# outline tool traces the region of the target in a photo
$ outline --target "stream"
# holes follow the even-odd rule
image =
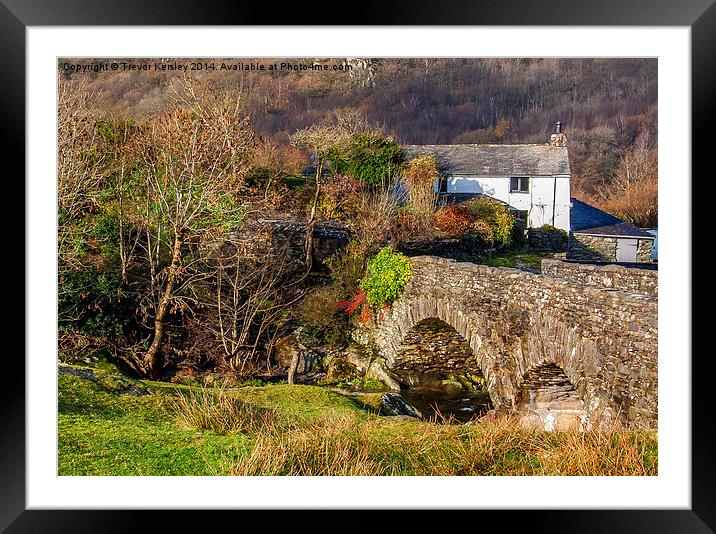
[[[447,394],[439,389],[417,387],[404,390],[400,392],[401,397],[407,402],[420,410],[426,420],[435,420],[439,422],[445,419],[452,419],[460,423],[465,423],[483,416],[492,406],[489,395],[486,391],[463,391],[457,394]]]

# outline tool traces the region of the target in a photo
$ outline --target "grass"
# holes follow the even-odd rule
[[[492,256],[480,259],[476,262],[495,267],[501,267],[522,268],[527,267],[537,272],[541,272],[541,259],[554,257],[552,253],[543,253],[531,251],[525,247],[521,247],[502,251]]]
[[[59,373],[59,475],[657,475],[657,432],[557,433],[526,431],[509,424],[452,425],[379,417],[370,403],[317,386],[279,384],[226,390],[215,390],[146,381],[134,381],[103,370],[93,370],[94,379],[65,373]],[[128,394],[127,384],[138,387]],[[136,395],[143,389],[149,394]]]

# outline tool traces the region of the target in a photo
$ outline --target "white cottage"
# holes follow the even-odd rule
[[[436,183],[436,190],[449,200],[456,201],[479,195],[486,195],[502,201],[515,210],[517,217],[525,221],[528,228],[536,228],[547,224],[570,232],[570,168],[565,136],[558,121],[556,131],[546,144],[481,145],[477,144],[445,145],[404,145],[406,161],[422,155],[431,155],[436,158],[438,167],[444,178]]]

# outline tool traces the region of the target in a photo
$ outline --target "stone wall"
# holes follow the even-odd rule
[[[568,241],[567,258],[582,261],[616,261],[616,255],[617,239],[608,237],[592,236],[570,233]]]
[[[617,253],[617,237],[598,236],[570,233],[569,235],[567,249],[567,259],[589,262],[612,262],[616,261]],[[653,239],[637,239],[637,262],[652,262],[652,253]]]
[[[405,337],[418,322],[430,318],[438,318],[453,327],[468,343],[485,378],[492,402],[498,410],[517,409],[526,378],[532,369],[551,363],[563,370],[574,388],[592,428],[608,428],[617,421],[627,428],[651,428],[657,426],[657,299],[652,297],[576,284],[561,278],[504,268],[495,268],[427,256],[412,258],[413,276],[402,295],[389,310],[382,311],[355,332],[355,337],[381,355],[389,372],[400,367],[401,345]]]
[[[288,219],[257,219],[244,224],[231,237],[232,242],[243,244],[247,250],[254,249],[261,255],[268,247],[275,253],[286,257],[290,263],[300,264],[304,263],[305,255],[306,222]],[[334,222],[324,221],[319,221],[314,224],[313,235],[313,270],[321,268],[323,261],[348,243],[350,236],[350,232],[347,227]]]
[[[599,265],[562,261],[545,258],[542,262],[542,274],[563,279],[576,284],[637,293],[658,297],[658,272],[650,269],[629,268],[620,264],[613,264]]]
[[[567,249],[568,241],[568,233],[558,229],[532,228],[527,229],[527,236],[529,247],[537,251],[552,252],[562,252]]]
[[[648,239],[638,240],[637,253],[637,262],[652,262],[653,245],[654,241]]]

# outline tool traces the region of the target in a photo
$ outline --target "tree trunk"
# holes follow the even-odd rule
[[[313,240],[313,231],[317,206],[320,194],[321,185],[322,163],[320,160],[317,164],[316,179],[316,191],[314,196],[312,205],[307,222],[306,228],[305,245],[306,250],[305,263],[307,271],[310,271],[312,264]]]
[[[293,355],[288,371],[288,376],[287,378],[288,384],[294,384],[294,378],[299,364],[300,358],[300,352],[297,348]]]
[[[144,365],[148,372],[155,375],[159,372],[160,354],[160,349],[164,339],[165,325],[165,321],[169,308],[175,284],[179,273],[181,261],[181,235],[176,235],[172,253],[172,262],[169,268],[166,284],[157,308],[154,321],[154,337],[152,343],[144,357]]]

